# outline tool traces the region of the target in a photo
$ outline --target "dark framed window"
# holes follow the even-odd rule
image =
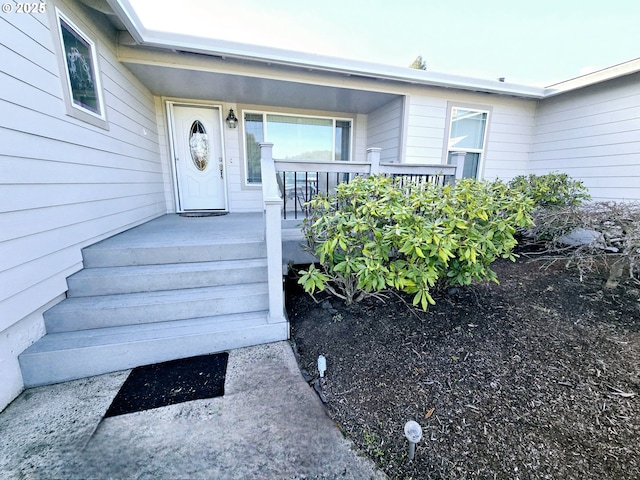
[[[67,90],[71,107],[101,120],[106,120],[102,95],[95,43],[86,35],[63,14],[57,10],[58,26]]]

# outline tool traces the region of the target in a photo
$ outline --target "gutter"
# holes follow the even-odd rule
[[[577,77],[561,82],[546,87],[545,98],[554,96],[563,93],[582,88],[599,83],[629,75],[635,73],[640,72],[640,57],[632,60],[603,69],[581,76]]]

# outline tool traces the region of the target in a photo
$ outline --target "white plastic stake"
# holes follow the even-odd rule
[[[317,362],[317,366],[320,377],[323,378],[327,368],[327,364],[326,359],[322,354],[318,358]]]
[[[404,427],[404,432],[406,437],[409,442],[409,460],[412,461],[415,455],[415,445],[421,440],[422,436],[422,431],[421,427],[417,422],[413,421],[408,421]]]

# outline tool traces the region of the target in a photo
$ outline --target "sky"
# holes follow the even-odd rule
[[[539,86],[545,86],[640,57],[640,0],[326,0],[130,0],[147,29],[191,34],[200,36],[398,66],[407,66],[420,54],[430,71],[488,79],[503,77],[509,82]]]

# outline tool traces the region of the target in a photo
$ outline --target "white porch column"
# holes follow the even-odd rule
[[[282,265],[281,211],[283,204],[277,185],[275,166],[272,155],[273,143],[261,143],[261,166],[262,188],[265,216],[265,240],[267,255],[268,288],[269,296],[269,312],[268,319],[269,323],[285,322]]]
[[[368,147],[367,150],[367,160],[370,165],[370,174],[375,175],[380,174],[380,158],[381,148],[375,147]]]

